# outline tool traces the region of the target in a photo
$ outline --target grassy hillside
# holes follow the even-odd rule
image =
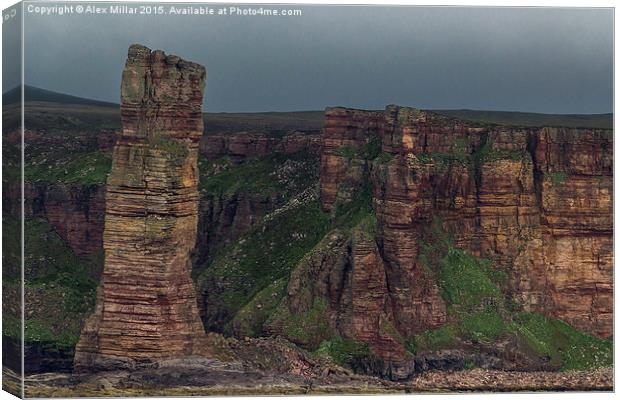
[[[102,251],[83,260],[77,257],[48,222],[39,218],[27,218],[24,222],[25,254],[24,264],[26,308],[25,331],[25,339],[28,344],[45,343],[58,349],[71,348],[76,344],[84,320],[90,313],[94,305],[97,282],[95,271],[100,270],[103,262]],[[3,233],[6,250],[9,254],[19,254],[19,241],[14,239],[19,237],[20,223],[18,219],[7,217],[3,220]],[[14,339],[20,339],[19,315],[7,314],[3,316],[3,334]],[[20,283],[18,276],[4,275],[3,280],[3,288],[5,292],[15,293]],[[5,260],[14,266],[19,261],[10,258]]]
[[[105,107],[118,107],[119,105],[114,103],[90,99],[74,96],[52,91],[31,86],[25,84],[24,89],[25,102],[45,102],[61,104],[87,105]],[[6,105],[21,102],[21,87],[18,86],[3,94],[3,104]]]

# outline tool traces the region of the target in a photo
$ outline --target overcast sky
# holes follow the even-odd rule
[[[201,63],[208,69],[205,111],[266,111],[317,110],[336,105],[379,110],[392,103],[430,109],[453,108],[561,113],[612,113],[613,49],[613,11],[609,9],[509,8],[463,8],[305,6],[288,6],[303,10],[300,17],[167,16],[88,16],[84,15],[42,16],[25,13],[25,82],[34,86],[85,97],[118,102],[121,73],[129,44],[139,43]]]

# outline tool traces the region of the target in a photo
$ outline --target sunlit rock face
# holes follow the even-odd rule
[[[539,187],[543,236],[543,257],[548,284],[549,306],[548,312],[578,328],[602,337],[612,337],[613,330],[613,131],[606,130],[556,128],[545,128],[537,132],[534,155],[540,178]]]
[[[432,218],[439,218],[447,229],[453,231],[457,245],[475,255],[489,259],[495,268],[507,274],[506,288],[518,307],[526,311],[540,312],[564,320],[577,328],[601,337],[611,337],[612,333],[612,200],[612,132],[608,130],[559,128],[525,128],[494,126],[480,126],[405,107],[388,106],[381,134],[384,151],[394,155],[394,160],[379,167],[375,173],[375,205],[382,232],[379,236],[387,261],[402,270],[415,267],[420,244],[419,235]],[[419,324],[433,324],[438,318],[427,312],[427,316],[413,318]],[[414,286],[419,287],[424,280],[414,279]],[[430,297],[425,295],[419,298],[426,302]]]
[[[107,181],[106,192],[105,225],[103,239],[105,262],[95,313],[87,321],[76,349],[75,370],[128,368],[162,359],[198,354],[203,350],[205,335],[198,311],[194,286],[190,276],[190,252],[195,246],[198,217],[198,144],[203,131],[202,106],[206,74],[203,66],[138,45],[132,45],[129,50],[121,87],[121,109],[123,129],[114,146],[112,169]]]
[[[377,230],[372,245],[350,247],[344,265],[349,265],[351,277],[337,291],[326,291],[319,296],[328,299],[333,321],[350,318],[351,329],[343,330],[344,324],[332,323],[342,335],[368,343],[373,354],[395,366],[413,367],[404,349],[384,339],[386,330],[380,327],[388,320],[392,326],[391,338],[408,337],[451,321],[437,283],[437,276],[422,264],[421,255],[427,228],[437,220],[446,232],[452,233],[455,246],[473,255],[489,260],[493,268],[505,274],[503,288],[516,310],[541,313],[564,320],[576,328],[606,339],[612,335],[613,260],[612,177],[612,131],[599,129],[525,128],[470,123],[442,116],[432,112],[391,105],[384,112],[331,108],[326,110],[321,167],[321,203],[324,210],[336,213],[339,205],[360,197],[364,177],[369,175]],[[379,140],[381,154],[371,163],[360,161],[369,143]],[[293,312],[298,301],[294,284],[289,284],[289,307]],[[364,289],[353,297],[350,305],[342,306],[343,299],[360,289]]]

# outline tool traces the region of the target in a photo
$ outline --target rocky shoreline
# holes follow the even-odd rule
[[[211,395],[289,395],[312,394],[390,394],[445,392],[535,392],[558,391],[613,391],[613,369],[609,368],[590,371],[540,372],[523,372],[477,369],[457,371],[438,371],[423,373],[405,382],[392,382],[361,375],[339,373],[311,379],[290,374],[274,374],[246,370],[240,365],[210,360],[209,362],[180,369],[176,366],[130,372],[107,372],[85,377],[78,375],[47,373],[28,375],[25,380],[25,394],[29,397],[67,397],[82,396],[95,397],[130,396]],[[18,379],[11,371],[4,369],[4,377]],[[158,384],[160,378],[171,379],[170,384]]]
[[[602,368],[597,370],[585,371],[543,372],[539,371],[531,372],[502,371],[478,369],[448,372],[442,371],[427,372],[415,377],[411,382],[411,389],[415,392],[479,391],[486,392],[545,391],[613,391],[613,368]]]

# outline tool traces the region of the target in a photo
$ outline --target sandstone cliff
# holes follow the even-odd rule
[[[281,127],[246,124],[241,132],[213,130],[200,138],[198,228],[192,262],[205,329],[239,337],[277,335],[357,370],[396,379],[427,369],[462,368],[473,365],[506,369],[557,369],[588,357],[609,366],[610,343],[581,334],[571,327],[603,337],[611,337],[612,297],[612,132],[598,129],[512,127],[468,122],[405,107],[389,106],[384,112],[331,108],[325,112],[325,129],[318,145],[316,136],[307,132],[286,133]],[[109,148],[120,137],[119,146],[133,146],[139,140],[106,128],[96,135],[91,132],[28,132],[28,140],[49,151],[34,154],[26,166],[26,234],[34,244],[44,238],[49,244],[33,252],[26,269],[26,281],[35,283],[30,308],[42,310],[29,316],[26,326],[49,325],[52,336],[26,332],[31,371],[70,367],[74,342],[53,338],[68,321],[77,333],[91,306],[93,278],[98,279],[97,254],[103,243],[106,179],[110,166]],[[19,211],[19,184],[5,185],[4,209]],[[177,144],[159,140],[154,145],[176,154]],[[64,301],[49,308],[49,299],[62,293]],[[130,181],[132,194],[144,193]],[[172,109],[165,106],[165,118],[171,118]],[[134,365],[129,358],[116,365]],[[64,314],[52,321],[45,315]],[[140,118],[128,124],[135,130]],[[137,199],[124,205],[145,204]],[[147,119],[157,125],[159,116]],[[82,303],[80,310],[66,310]],[[113,366],[111,357],[103,365]]]
[[[342,108],[327,108],[325,115],[325,120],[321,158],[320,188],[321,192],[321,204],[325,210],[330,211],[342,195],[347,196],[364,185],[363,170],[367,168],[358,157],[354,157],[357,150],[362,150],[375,144],[380,140],[378,129],[382,117],[382,113]],[[350,198],[343,198],[345,202],[351,200]]]
[[[359,149],[375,134],[382,137],[382,149],[390,161],[375,163],[373,174],[374,202],[381,231],[379,236],[386,262],[402,266],[415,265],[423,226],[434,216],[440,216],[446,226],[453,225],[459,247],[492,259],[496,267],[509,273],[512,291],[525,309],[547,312],[601,336],[610,337],[611,253],[610,243],[612,228],[611,184],[612,180],[611,132],[602,130],[553,128],[525,129],[502,127],[481,127],[415,109],[390,106],[385,112],[382,126],[360,140],[350,133],[345,140],[330,128],[333,110],[327,110],[323,164],[333,164],[333,142],[348,143]],[[331,209],[347,175],[339,169],[326,167],[322,176],[322,203],[325,209]],[[423,320],[429,327],[442,322],[442,316],[429,311],[428,317],[415,317],[418,326]],[[579,295],[580,301],[568,307],[568,292]],[[376,113],[367,113],[367,124],[376,125]],[[566,271],[566,260],[571,260],[571,272]],[[337,156],[339,164],[346,164],[343,156]],[[351,119],[348,124],[359,124],[359,120]],[[558,246],[567,251],[558,252]]]
[[[542,363],[533,356],[521,325],[539,317],[513,317],[511,313],[539,313],[562,320],[579,329],[607,339],[612,335],[612,135],[610,131],[596,129],[524,128],[478,124],[452,119],[433,113],[405,107],[389,106],[382,113],[340,108],[327,109],[321,165],[321,205],[335,216],[372,192],[372,212],[376,217],[376,232],[362,241],[355,229],[327,247],[315,249],[316,254],[299,264],[290,281],[281,307],[268,324],[266,330],[284,335],[303,345],[308,345],[290,329],[291,315],[328,315],[322,339],[327,340],[335,334],[369,345],[370,355],[378,358],[371,371],[393,377],[403,377],[431,361],[420,348],[429,348],[429,337],[439,331],[457,337],[443,347],[488,354],[483,362],[506,368],[557,368],[557,360]],[[463,359],[462,353],[447,353],[435,360]],[[498,332],[484,332],[484,327],[497,325]],[[492,338],[496,342],[489,348],[481,345]],[[481,287],[465,288],[466,281]],[[314,340],[322,340],[317,333],[309,335]]]
[[[103,241],[105,261],[95,312],[86,323],[76,349],[75,370],[86,370],[130,367],[140,363],[203,352],[205,334],[198,313],[195,291],[190,275],[190,253],[195,244],[198,215],[198,172],[197,167],[198,143],[203,131],[202,104],[206,73],[204,67],[139,45],[129,47],[128,59],[123,74],[121,92],[121,109],[123,130],[115,145],[111,172],[107,181],[105,227]]]
[[[53,225],[57,232],[77,255],[84,256],[100,251],[102,247],[102,243],[105,208],[105,188],[99,185],[65,184],[61,183],[55,184],[30,183],[26,182],[24,186],[25,212],[26,217],[45,217]]]
[[[226,132],[210,133],[203,136],[200,142],[200,152],[209,160],[215,160],[222,157],[226,157],[236,162],[242,161],[250,157],[264,156],[270,154],[276,153],[291,154],[304,150],[315,152],[319,152],[320,150],[322,139],[318,131],[303,132],[301,131],[285,131],[284,134],[274,135],[269,132],[257,131],[243,131],[239,132]]]

